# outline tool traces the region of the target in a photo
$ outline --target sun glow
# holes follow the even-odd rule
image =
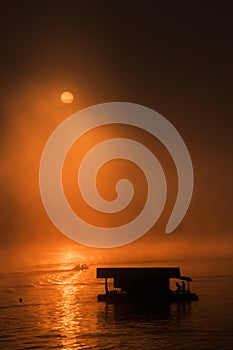
[[[62,93],[60,97],[62,103],[66,104],[70,104],[72,103],[74,99],[74,95],[70,92],[68,91],[66,91]]]

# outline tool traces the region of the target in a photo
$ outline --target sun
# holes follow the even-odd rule
[[[70,92],[68,91],[64,91],[66,92],[62,92],[60,96],[61,102],[65,104],[70,104],[72,103],[74,99],[74,95]]]

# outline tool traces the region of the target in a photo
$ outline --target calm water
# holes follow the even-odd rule
[[[116,307],[96,302],[96,295],[104,290],[103,284],[95,278],[96,265],[91,265],[88,270],[78,272],[73,269],[76,263],[50,263],[40,264],[22,272],[0,274],[0,349],[123,349],[186,349],[206,349],[217,350],[233,349],[233,295],[232,262],[227,260],[212,262],[180,262],[142,264],[139,266],[180,266],[183,274],[192,276],[194,281],[192,289],[199,294],[200,300],[189,305],[176,304],[158,309],[138,305],[133,307]],[[23,297],[23,303],[19,303],[18,298]]]

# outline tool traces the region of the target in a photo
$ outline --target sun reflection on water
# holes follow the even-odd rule
[[[57,302],[56,312],[55,318],[57,321],[56,325],[52,328],[57,331],[61,334],[62,346],[66,349],[72,348],[73,345],[80,332],[80,325],[82,320],[82,316],[80,308],[80,290],[83,286],[79,283],[82,272],[81,270],[80,272],[72,273],[65,275],[60,275],[60,280],[57,287],[59,290],[60,299]]]

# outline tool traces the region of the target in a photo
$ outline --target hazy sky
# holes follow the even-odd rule
[[[148,243],[157,256],[159,244],[164,248],[164,258],[177,248],[180,257],[186,248],[205,255],[232,254],[232,195],[232,124],[233,100],[232,96],[233,28],[231,1],[214,2],[210,1],[101,1],[43,1],[11,1],[0,3],[1,66],[0,122],[1,132],[1,173],[0,177],[1,195],[1,229],[0,244],[2,248],[35,244],[44,245],[45,240],[54,244],[58,242],[68,242],[49,221],[41,203],[38,184],[38,172],[41,153],[49,136],[59,123],[76,111],[94,104],[113,101],[127,101],[147,106],[161,113],[178,129],[190,152],[194,167],[195,185],[192,201],[189,210],[182,223],[169,238],[163,231],[169,210],[164,212],[162,220],[142,240],[122,249],[122,253],[129,248],[141,254]],[[76,98],[72,105],[62,105],[58,98],[63,90],[72,90]]]

